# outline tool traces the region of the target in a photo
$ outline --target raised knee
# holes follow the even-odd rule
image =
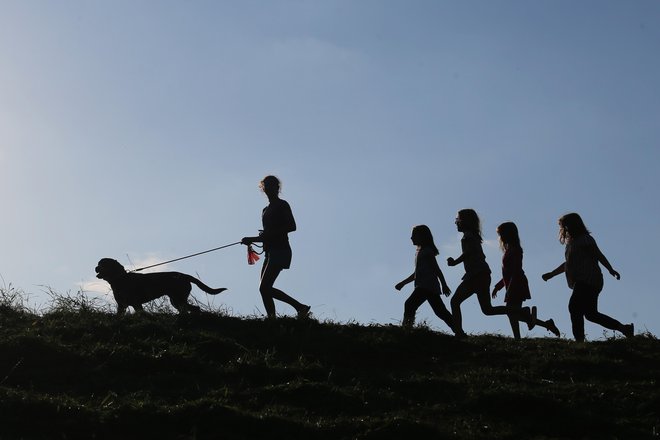
[[[483,314],[488,316],[496,314],[494,312],[494,311],[493,307],[490,305],[482,305],[481,308]]]
[[[599,313],[595,312],[588,312],[584,314],[584,318],[588,320],[593,322],[598,319],[598,317]]]

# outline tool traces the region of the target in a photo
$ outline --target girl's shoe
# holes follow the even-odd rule
[[[560,332],[558,328],[556,326],[553,319],[549,319],[547,324],[548,328],[547,327],[548,331],[552,332],[555,336],[559,337],[560,336]]]
[[[631,324],[622,326],[624,327],[624,328],[622,332],[626,338],[630,338],[634,336],[634,325],[632,322]]]
[[[536,305],[531,307],[531,312],[528,318],[527,324],[528,328],[530,331],[536,326],[537,316],[537,309]]]
[[[307,305],[304,306],[298,310],[297,316],[300,320],[301,319],[309,318],[310,314],[311,306]]]

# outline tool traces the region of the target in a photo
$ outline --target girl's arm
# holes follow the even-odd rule
[[[457,259],[452,258],[452,257],[447,258],[447,264],[450,266],[455,266],[460,264],[463,263],[463,262],[465,258],[465,254],[461,254]]]
[[[503,277],[501,280],[496,283],[493,289],[492,293],[492,297],[494,300],[497,296],[497,292],[504,288],[505,284]]]
[[[565,272],[565,262],[563,262],[554,270],[550,272],[546,273],[542,275],[542,280],[547,281],[555,276]]]
[[[415,280],[415,274],[413,273],[408,277],[395,285],[395,289],[400,291],[404,286],[411,282]]]
[[[454,266],[463,263],[465,259],[474,253],[481,251],[481,243],[476,237],[471,234],[466,233],[461,241],[462,254],[456,259],[450,257],[446,260],[449,266]]]
[[[615,270],[613,268],[607,259],[604,255],[600,250],[596,244],[596,255],[598,262],[604,266],[609,272],[610,274],[618,280],[620,279],[620,274]]]
[[[449,296],[451,294],[451,290],[446,282],[445,278],[435,258],[433,258],[433,262],[434,270],[435,274],[440,281],[442,287],[443,293],[445,296]]]

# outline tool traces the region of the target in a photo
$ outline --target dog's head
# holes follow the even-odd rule
[[[95,269],[97,274],[97,278],[106,280],[106,281],[110,282],[115,279],[126,274],[126,271],[122,265],[117,261],[113,259],[107,258],[102,258],[98,263]]]

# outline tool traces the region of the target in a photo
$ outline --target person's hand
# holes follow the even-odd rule
[[[545,281],[547,281],[553,277],[554,275],[550,272],[542,275],[542,279]]]
[[[400,282],[396,284],[395,287],[396,290],[399,291],[406,285],[404,284],[406,283]]]
[[[452,293],[451,290],[447,284],[444,284],[442,287],[442,293],[447,297],[449,297],[451,294]]]
[[[241,241],[241,244],[246,245],[248,245],[252,243],[251,237],[243,237]]]
[[[618,280],[620,280],[620,274],[618,272],[613,269],[611,271],[610,269],[610,274]]]
[[[447,257],[447,262],[448,266],[452,267],[456,265],[456,262],[454,258],[453,257],[449,257],[448,259]]]
[[[497,298],[497,294],[499,289],[495,288],[494,288],[491,295],[492,299],[496,299]]]

